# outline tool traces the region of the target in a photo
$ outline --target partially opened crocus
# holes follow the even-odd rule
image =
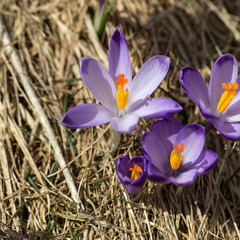
[[[130,159],[126,156],[122,156],[117,159],[116,166],[116,172],[119,179],[122,185],[128,193],[130,197],[130,198],[134,198],[143,187],[145,183],[147,178],[146,175],[146,167],[147,163],[145,157],[143,156],[136,156],[131,159]]]
[[[217,59],[213,67],[210,79],[209,88],[200,73],[195,68],[187,67],[182,68],[179,74],[180,83],[185,92],[192,101],[198,106],[201,113],[206,119],[207,121],[211,122],[223,137],[232,140],[239,140],[240,138],[240,77],[237,76],[238,72],[238,65],[234,56],[230,54],[225,54]]]
[[[127,44],[123,34],[119,28],[117,27],[112,36],[110,41],[109,54],[109,72],[95,59],[88,57],[82,57],[80,64],[80,72],[84,83],[94,96],[101,104],[84,104],[76,106],[68,111],[61,120],[61,124],[70,128],[86,128],[110,122],[114,131],[121,133],[128,133],[134,130],[137,126],[139,117],[147,118],[158,117],[174,114],[182,109],[180,105],[171,99],[160,97],[151,99],[147,99],[158,86],[164,78],[167,73],[169,66],[169,58],[165,56],[155,56],[149,59],[142,67],[132,82],[132,74]]]
[[[145,132],[142,138],[142,148],[145,156],[149,163],[147,165],[147,177],[154,182],[165,184],[172,183],[178,186],[186,186],[191,185],[195,181],[197,177],[206,173],[218,162],[218,155],[212,151],[204,148],[205,136],[204,128],[198,124],[191,124],[184,127],[181,122],[172,118],[162,118],[155,121],[152,126],[151,131]]]

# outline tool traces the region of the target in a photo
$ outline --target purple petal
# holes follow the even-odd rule
[[[116,132],[123,133],[127,133],[131,132],[136,129],[138,122],[138,117],[136,115],[130,114],[125,115],[127,116],[121,117],[113,117],[111,120],[111,124],[113,128]]]
[[[181,165],[181,169],[185,169],[194,163],[198,158],[202,151],[204,145],[205,139],[205,134],[203,126],[199,124],[189,124],[181,129],[176,139],[176,142],[180,149],[181,144],[184,143],[185,145],[184,150],[181,155],[183,156],[182,164]]]
[[[236,60],[234,56],[230,54],[225,54],[223,55],[217,59],[213,67],[210,80],[209,89],[208,96],[209,94],[209,103],[211,104],[211,108],[213,112],[216,111],[217,105],[220,99],[222,94],[225,90],[223,89],[222,84],[225,83],[231,82],[232,83],[236,81],[237,79],[238,69],[238,65]]]
[[[114,32],[111,38],[109,48],[109,72],[112,77],[114,81],[118,80],[118,75],[123,73],[128,80],[128,83],[124,86],[128,89],[132,81],[132,74],[129,55],[127,43],[124,36],[119,27],[117,27]]]
[[[103,106],[98,104],[83,104],[74,107],[68,111],[66,112],[61,121],[61,124],[66,127],[73,128],[86,128],[106,123],[111,121],[112,116],[112,112],[107,109]]]
[[[149,162],[147,165],[147,178],[152,181],[156,183],[164,184],[168,184],[169,183],[168,176],[167,174],[160,171],[159,169]]]
[[[154,165],[157,169],[163,173],[167,173],[170,169],[170,164],[169,155],[166,150],[165,147],[156,134],[152,132],[145,132],[142,137],[141,144],[142,146],[142,150],[145,156],[150,163]]]
[[[145,183],[147,178],[146,173],[146,167],[147,163],[145,157],[141,156],[136,156],[129,160],[129,158],[124,156],[122,156],[117,159],[116,166],[116,172],[121,183],[126,190],[130,195],[130,197],[133,197],[141,190]],[[142,171],[140,176],[136,179],[132,181],[130,178],[131,176],[131,171],[128,169],[131,168],[136,164],[141,167]]]
[[[213,122],[214,126],[220,133],[224,138],[229,139],[234,141],[239,140],[240,140],[240,123],[235,123],[219,121],[217,122]]]
[[[87,87],[98,101],[107,108],[112,111],[117,108],[116,97],[116,88],[114,83],[110,75],[107,71],[97,60],[87,57],[83,57],[82,59],[81,57],[80,67],[80,71],[82,78],[84,82]]]
[[[101,9],[103,6],[105,2],[105,0],[99,0],[99,8]]]
[[[190,67],[185,67],[181,69],[179,75],[180,83],[185,92],[192,101],[197,105],[199,105],[200,100],[207,108],[208,106],[208,89],[206,84],[200,73],[194,68]]]
[[[182,123],[178,120],[173,118],[167,117],[169,118],[162,118],[155,121],[152,126],[151,131],[155,133],[158,137],[163,144],[164,142],[164,146],[166,150],[169,155],[169,157],[171,152],[173,148],[173,147],[176,142],[176,137],[178,133],[183,127]]]
[[[136,115],[140,118],[148,118],[161,117],[171,115],[176,113],[182,110],[182,107],[176,102],[171,99],[161,97],[155,98],[148,99],[134,109],[128,111]]]
[[[170,177],[169,180],[174,184],[178,186],[180,186],[185,187],[190,185],[194,183],[198,175],[197,174],[197,170],[195,169],[191,169],[184,171],[179,174],[180,175]]]
[[[197,171],[198,176],[202,175],[206,173],[212,169],[218,161],[219,157],[216,153],[212,151],[207,149],[203,149],[203,150],[198,159],[194,164],[195,165],[191,168],[195,168]]]
[[[225,112],[221,118],[224,120],[231,122],[240,122],[240,99],[239,100],[234,102],[233,105],[231,102],[231,104],[226,110],[226,114]],[[240,95],[238,96],[240,97]]]
[[[130,170],[128,168],[128,162],[130,159],[126,156],[122,156],[118,158],[116,164],[116,172],[122,185],[129,185],[131,182],[130,176],[131,176]]]
[[[152,94],[152,93],[159,85],[167,74],[169,66],[169,58],[165,56],[155,56],[151,58],[141,67],[141,68],[135,77],[129,89],[129,96],[128,103],[132,110],[133,109],[148,97]]]
[[[206,106],[200,99],[199,103],[198,107],[199,107],[200,112],[204,118],[208,121],[212,122],[213,121],[218,121],[219,117],[215,115],[212,111],[209,106]]]

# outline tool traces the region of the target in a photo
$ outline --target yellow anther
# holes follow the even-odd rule
[[[124,85],[128,82],[128,79],[124,79],[124,74],[120,74],[118,75],[119,79],[115,82],[116,84],[117,86],[118,84],[118,89],[116,97],[117,104],[120,110],[123,110],[127,104],[129,92],[128,93],[128,88],[127,90],[126,88],[124,92]]]
[[[172,150],[170,157],[170,164],[172,168],[172,169],[177,170],[180,166],[183,159],[183,155],[182,157],[181,154],[184,150],[185,144],[182,143],[180,149],[179,147],[177,143],[176,143],[174,147],[175,149]]]
[[[237,82],[232,83],[228,82],[228,85],[224,83],[223,82],[222,87],[227,91],[224,91],[217,106],[217,110],[218,112],[222,112],[228,107],[232,100],[235,96],[237,94],[238,84]]]
[[[130,171],[132,171],[130,179],[133,181],[139,177],[140,176],[140,172],[142,171],[141,167],[136,164],[135,163],[133,168],[129,168]]]

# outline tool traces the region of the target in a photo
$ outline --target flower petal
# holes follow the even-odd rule
[[[203,149],[203,150],[198,159],[194,164],[195,165],[191,168],[195,168],[197,171],[198,176],[202,175],[206,173],[212,169],[218,161],[219,157],[216,153],[212,151],[207,149]]]
[[[136,129],[138,122],[138,117],[135,115],[131,114],[127,114],[127,115],[121,118],[117,117],[113,117],[111,120],[111,124],[113,128],[116,132],[123,133],[127,133],[131,132]]]
[[[215,121],[217,122],[213,122],[214,126],[220,133],[224,138],[229,139],[234,141],[239,140],[240,140],[240,123],[235,123],[219,121]]]
[[[165,184],[166,184],[170,183],[168,179],[168,175],[167,174],[160,171],[159,169],[149,162],[147,165],[147,178],[152,181],[156,183]]]
[[[142,103],[145,99],[151,95],[153,91],[157,88],[167,74],[169,67],[169,58],[165,56],[155,56],[151,58],[141,67],[141,68],[135,77],[129,89],[129,93],[128,106],[132,109],[133,109],[138,105]]]
[[[142,137],[141,143],[143,152],[148,161],[156,167],[157,167],[157,169],[163,173],[167,173],[170,169],[170,163],[169,156],[171,156],[167,152],[164,145],[155,133],[151,132],[145,132]]]
[[[98,101],[107,108],[112,111],[117,108],[116,97],[116,88],[114,83],[110,75],[104,67],[96,60],[92,58],[87,57],[83,57],[82,59],[81,57],[80,68],[80,73],[84,82],[87,87]]]
[[[181,155],[183,156],[183,159],[180,167],[181,169],[185,169],[192,165],[198,158],[202,151],[204,145],[205,139],[205,134],[203,126],[199,124],[189,124],[181,129],[176,139],[176,143],[178,144],[179,148],[183,142],[185,145],[184,150]]]
[[[199,105],[200,100],[207,108],[208,104],[208,89],[206,84],[200,73],[194,68],[192,67],[185,67],[180,70],[179,77],[180,83],[183,89],[190,99],[197,105]]]
[[[199,103],[198,108],[199,106],[199,110],[203,117],[208,121],[210,121],[210,122],[219,120],[219,116],[218,116],[212,112],[211,108],[208,106],[206,106],[200,99]]]
[[[180,175],[170,177],[169,180],[174,184],[178,186],[180,186],[185,187],[190,185],[194,183],[198,175],[197,174],[197,170],[195,169],[191,169],[184,171],[179,174]]]
[[[209,96],[209,103],[211,104],[211,108],[213,112],[215,112],[219,101],[221,97],[223,92],[225,91],[222,86],[223,83],[234,82],[237,80],[238,69],[238,65],[236,60],[234,56],[230,54],[225,54],[223,55],[217,59],[213,67],[210,80],[208,96]]]
[[[132,80],[132,74],[129,55],[127,43],[124,36],[119,27],[117,27],[114,32],[111,38],[109,48],[109,72],[111,76],[114,81],[118,80],[118,75],[123,73],[128,80],[128,82],[125,86],[127,89],[130,85]]]
[[[158,137],[163,144],[164,142],[164,146],[166,150],[169,155],[169,157],[171,152],[173,148],[173,147],[176,142],[176,137],[178,133],[183,127],[182,123],[178,120],[173,118],[167,117],[169,118],[161,118],[155,121],[152,126],[151,131],[155,133]]]
[[[112,116],[112,112],[107,109],[103,106],[98,104],[82,104],[77,106],[76,106],[66,112],[61,121],[61,124],[66,127],[73,128],[86,128],[106,123],[111,121]]]
[[[129,110],[131,113],[136,115],[140,118],[148,118],[161,117],[171,115],[176,113],[182,110],[182,107],[176,102],[171,99],[160,97],[156,98],[154,98],[148,99],[141,104],[136,107],[132,110]]]

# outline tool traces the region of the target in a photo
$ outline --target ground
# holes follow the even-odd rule
[[[111,36],[116,26],[120,27],[124,34],[128,43],[133,75],[135,75],[146,60],[155,55],[165,55],[170,57],[171,61],[169,72],[160,86],[150,97],[164,96],[172,98],[180,103],[184,110],[173,116],[185,123],[200,123],[206,126],[206,121],[201,116],[198,109],[182,90],[179,83],[178,72],[183,66],[192,66],[198,69],[208,83],[214,61],[224,53],[232,53],[240,63],[240,2],[223,0],[208,1],[204,0],[141,0],[116,0],[107,20],[103,35],[99,38],[94,29],[92,21],[97,1],[39,0],[2,0],[0,4],[0,54],[0,157],[0,236],[11,239],[98,239],[240,239],[240,183],[240,147],[239,142],[232,142],[222,138],[215,129],[211,129],[206,137],[205,147],[217,152],[220,158],[216,166],[207,174],[198,178],[194,184],[185,188],[180,188],[173,185],[158,185],[148,181],[137,200],[131,202],[116,176],[115,160],[123,154],[130,157],[142,154],[140,141],[144,131],[149,130],[154,119],[141,119],[138,128],[131,133],[122,135],[120,145],[113,157],[109,152],[110,129],[108,124],[81,130],[66,129],[60,123],[63,113],[78,104],[96,102],[93,96],[83,84],[79,71],[79,62],[82,56],[94,57],[108,69],[108,47]]]

